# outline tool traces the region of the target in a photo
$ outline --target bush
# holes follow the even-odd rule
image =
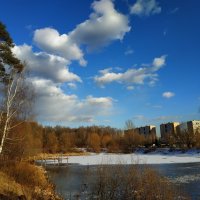
[[[139,165],[135,165],[127,166],[119,165],[114,167],[112,166],[99,166],[95,172],[96,176],[93,182],[88,184],[89,190],[92,191],[88,193],[88,199],[107,200],[150,200],[163,200],[188,199],[188,198],[181,196],[170,182],[165,178],[161,176],[155,171],[147,167],[139,168]]]

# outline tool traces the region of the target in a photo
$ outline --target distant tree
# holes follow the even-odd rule
[[[58,141],[59,139],[59,148],[61,152],[67,152],[71,151],[71,150],[74,146],[74,137],[73,135],[69,133],[64,132],[59,136]]]
[[[92,133],[88,138],[88,143],[89,149],[90,147],[93,151],[98,152],[100,151],[100,138],[98,134],[96,133]]]
[[[111,135],[106,134],[104,135],[103,135],[101,140],[101,144],[103,148],[107,148],[112,139]]]
[[[133,121],[129,119],[129,121],[128,119],[125,123],[125,130],[128,130],[136,128],[135,127]]]
[[[47,134],[47,140],[45,148],[47,153],[57,153],[58,151],[58,140],[56,136],[55,132],[51,132]]]

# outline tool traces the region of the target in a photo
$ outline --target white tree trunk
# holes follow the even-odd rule
[[[3,152],[3,151],[6,139],[7,139],[8,133],[10,129],[10,123],[13,117],[15,117],[16,112],[18,108],[19,107],[14,107],[13,109],[13,105],[16,99],[17,94],[19,90],[19,83],[21,79],[21,78],[20,74],[18,77],[15,73],[13,77],[13,74],[12,74],[10,78],[9,82],[7,86],[7,89],[5,93],[5,101],[4,103],[5,113],[6,111],[5,116],[2,116],[4,114],[1,114],[1,119],[0,123],[1,122],[3,126],[2,133],[2,137],[0,143],[0,156]],[[5,123],[3,122],[4,120],[5,122]]]

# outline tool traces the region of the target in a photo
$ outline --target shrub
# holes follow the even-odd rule
[[[88,193],[88,199],[107,200],[150,200],[160,200],[189,199],[178,193],[174,186],[165,178],[161,176],[155,171],[145,166],[144,168],[139,167],[139,165],[123,166],[125,165],[119,165],[114,167],[112,166],[99,166],[95,172],[96,176],[92,182],[88,184],[91,192]]]

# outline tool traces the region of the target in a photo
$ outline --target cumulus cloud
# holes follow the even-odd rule
[[[99,47],[104,46],[114,40],[122,40],[125,34],[130,31],[129,21],[127,16],[119,12],[115,9],[114,4],[112,0],[101,0],[99,1],[94,1],[91,6],[93,10],[88,19],[81,23],[77,25],[75,29],[69,32],[70,33],[61,34],[55,29],[48,27],[40,29],[35,30],[34,35],[34,41],[37,46],[43,50],[49,53],[61,56],[68,60],[78,60],[81,66],[85,66],[88,64],[84,58],[84,54],[81,49],[81,45],[86,45],[90,49],[98,48]]]
[[[28,70],[30,71],[32,76],[41,77],[46,79],[50,79],[56,82],[81,82],[81,78],[77,75],[69,71],[68,64],[69,66],[70,62],[64,58],[44,52],[36,52],[36,53],[32,51],[32,47],[25,44],[26,45],[16,46],[13,49],[13,53],[21,60],[26,62]]]
[[[83,52],[82,51],[74,41],[72,41],[70,37],[66,34],[64,34],[60,35],[58,31],[52,28],[45,28],[41,29],[37,29],[34,33],[34,41],[38,47],[39,47],[45,51],[51,53],[61,56],[69,60],[79,60],[80,65],[84,66],[88,63],[84,60],[83,56]]]
[[[94,12],[90,15],[89,19],[78,25],[77,26],[69,35],[72,40],[75,41],[80,44],[84,44],[88,46],[90,48],[96,48],[107,44],[113,40],[122,40],[125,34],[130,31],[129,22],[128,17],[124,15],[119,12],[114,8],[114,4],[112,0],[103,0],[99,1],[94,1],[92,5]]]
[[[36,94],[35,111],[37,118],[40,122],[59,122],[63,123],[72,122],[85,122],[90,123],[95,121],[95,119],[101,116],[106,116],[110,114],[112,110],[114,100],[109,97],[98,97],[88,96],[84,99],[80,99],[77,95],[70,94],[72,95],[67,94],[67,91],[62,89],[63,83],[68,82],[67,86],[72,89],[76,89],[76,82],[81,82],[80,77],[70,72],[67,66],[70,63],[66,59],[61,57],[41,52],[36,53],[32,51],[32,47],[27,45],[20,46],[16,46],[13,48],[13,52],[16,56],[22,60],[26,60],[28,68],[30,72],[30,76],[28,80],[33,86],[34,90]]]
[[[94,77],[95,82],[102,87],[106,84],[114,82],[122,83],[127,84],[132,84],[132,87],[135,83],[135,85],[140,84],[144,84],[145,81],[147,81],[149,85],[153,85],[158,80],[158,76],[156,72],[165,65],[166,60],[166,56],[162,56],[158,58],[154,58],[154,59],[151,65],[143,65],[146,67],[136,68],[131,68],[124,72],[118,73],[112,71],[112,68],[110,68],[99,71],[100,75]]]
[[[132,6],[131,6],[130,10],[131,14],[137,15],[140,16],[151,16],[149,15],[159,14],[161,12],[161,8],[156,0],[137,0],[135,4]]]
[[[104,115],[109,115],[113,105],[113,99],[109,97],[98,97],[88,96],[84,99],[79,99],[78,96],[65,94],[65,93],[60,87],[60,85],[55,83],[50,80],[41,79],[37,78],[31,78],[30,80],[34,87],[37,92],[37,95],[35,107],[36,113],[40,121],[63,122],[94,122],[97,117]]]
[[[169,92],[165,92],[161,95],[165,98],[169,98],[168,99],[173,97],[174,95],[175,97],[175,93],[171,92],[167,91]]]
[[[91,6],[93,10],[88,19],[77,25],[74,29],[67,33],[61,33],[56,29],[48,27],[35,30],[33,38],[34,43],[40,50],[35,51],[31,46],[25,44],[20,46],[16,46],[13,48],[13,52],[21,61],[26,61],[28,69],[30,73],[29,81],[32,83],[37,96],[35,108],[39,121],[58,122],[94,122],[95,119],[101,116],[105,116],[110,114],[112,109],[114,100],[109,97],[94,97],[90,95],[82,99],[68,92],[71,89],[76,89],[77,85],[77,82],[82,82],[81,78],[76,74],[70,71],[69,67],[72,61],[78,61],[83,67],[88,63],[84,58],[84,53],[83,48],[93,49],[104,46],[115,40],[122,40],[126,33],[130,31],[129,21],[128,17],[115,9],[113,0],[100,0],[98,1],[94,1]],[[113,69],[108,69],[101,72],[105,74]]]
[[[166,55],[163,55],[163,56],[156,58],[155,57],[152,64],[153,66],[153,70],[156,71],[158,70],[165,65],[166,57]]]

